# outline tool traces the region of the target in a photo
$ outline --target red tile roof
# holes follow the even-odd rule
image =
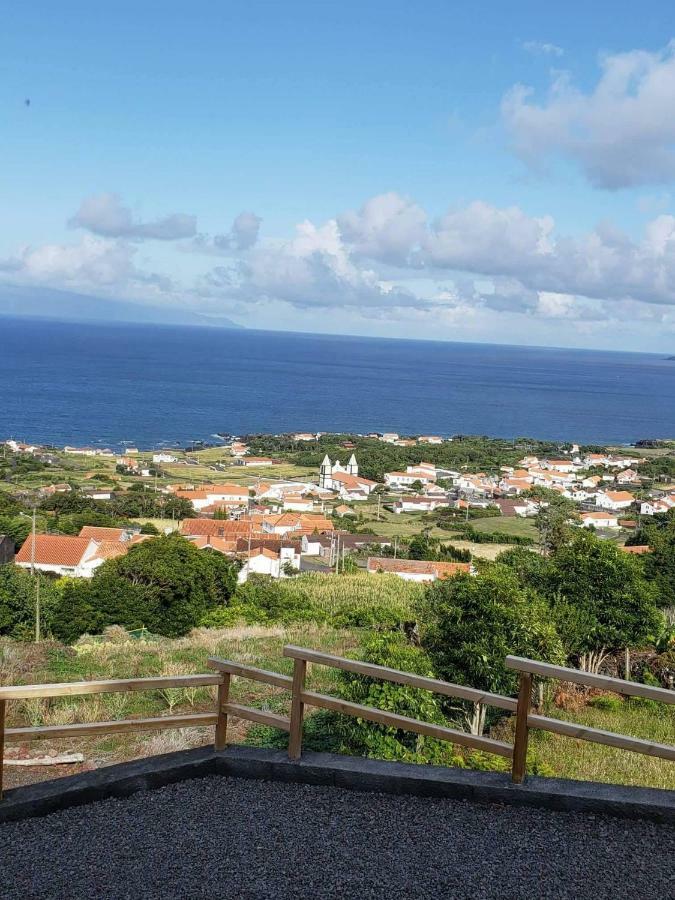
[[[34,557],[35,563],[49,565],[77,566],[81,560],[90,543],[90,538],[83,537],[37,534],[35,538],[35,548]],[[15,557],[15,563],[31,563],[33,538],[30,534]]]
[[[126,529],[109,527],[85,525],[81,529],[79,536],[84,538],[93,539],[100,541],[121,541]]]
[[[392,559],[387,557],[369,557],[367,565],[368,571],[373,572],[408,573],[413,574],[433,574],[440,578],[445,578],[460,574],[470,574],[472,564],[468,563]]]

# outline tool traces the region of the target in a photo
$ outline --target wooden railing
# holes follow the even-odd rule
[[[532,713],[532,689],[534,676],[579,683],[629,696],[636,696],[675,705],[675,692],[619,679],[596,675],[513,656],[506,657],[506,666],[521,673],[518,699],[440,680],[294,646],[286,645],[282,653],[293,660],[294,670],[291,676],[217,658],[210,658],[207,665],[219,674],[208,674],[0,687],[0,800],[2,796],[4,743],[52,738],[84,737],[106,733],[119,733],[215,725],[215,750],[223,750],[227,744],[228,718],[233,717],[274,727],[289,733],[288,756],[295,761],[301,757],[305,706],[313,706],[491,753],[511,760],[513,782],[522,784],[525,774],[529,730],[534,728],[675,761],[675,747],[608,732]],[[516,714],[514,744],[358,704],[305,689],[308,664],[316,664],[497,708]],[[6,710],[8,701],[115,692],[160,690],[201,686],[217,686],[217,703],[214,712],[187,714],[76,724],[5,728]],[[290,717],[234,703],[229,699],[232,676],[245,678],[281,689],[291,693]]]
[[[65,683],[0,687],[0,800],[2,796],[3,782],[4,743],[49,739],[83,737],[112,733],[126,733],[142,731],[217,725],[219,718],[217,709],[211,712],[75,724],[5,728],[7,701],[119,692],[159,690],[208,686],[218,686],[219,699],[222,694],[223,680],[219,675],[203,674],[199,675],[167,676],[136,679],[87,681]]]
[[[283,649],[283,655],[294,659],[290,724],[289,755],[292,760],[301,756],[304,705],[319,707],[396,728],[409,731],[492,753],[511,759],[513,750],[512,746],[504,742],[429,723],[346,701],[326,695],[305,690],[305,680],[308,663],[313,663],[434,692],[512,711],[516,711],[516,701],[508,697],[380,666],[361,662],[289,645]]]
[[[562,735],[669,760],[675,762],[675,747],[602,730],[532,713],[531,704],[533,675],[597,688],[627,696],[639,697],[675,705],[675,691],[611,677],[593,674],[509,655],[506,659],[507,667],[520,673],[520,680],[513,759],[512,778],[515,783],[523,783],[525,776],[529,729],[539,729]]]

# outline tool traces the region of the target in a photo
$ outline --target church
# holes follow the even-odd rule
[[[327,454],[321,464],[319,478],[319,487],[331,490],[338,490],[340,487],[340,478],[334,480],[334,476],[345,475],[350,475],[354,476],[358,475],[358,463],[353,453],[344,467],[338,460],[333,464]]]

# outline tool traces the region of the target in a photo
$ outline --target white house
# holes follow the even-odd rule
[[[442,437],[433,435],[423,435],[418,437],[418,442],[427,444],[432,445],[439,445],[443,443]]]
[[[655,515],[661,513],[665,513],[675,506],[675,493],[657,499],[653,498],[642,502],[640,508],[641,515]]]
[[[384,477],[385,483],[388,487],[397,489],[402,488],[408,488],[417,482],[426,485],[435,482],[436,478],[435,471],[432,473],[419,471],[400,472],[396,471],[385,473]]]
[[[448,507],[451,505],[447,497],[412,496],[408,497],[403,497],[395,502],[393,506],[394,513],[399,514],[405,512],[430,512],[440,507]]]
[[[174,463],[178,461],[177,457],[169,453],[163,452],[153,454],[152,459],[153,463]]]
[[[131,542],[114,540],[96,540],[90,537],[36,534],[28,536],[15,558],[15,565],[28,570],[34,568],[42,572],[60,576],[81,577],[91,577],[95,569],[107,559],[126,554]]]
[[[609,528],[619,528],[618,517],[609,512],[604,512],[596,511],[592,512],[581,513],[580,519],[582,527]]]
[[[619,511],[630,507],[635,501],[635,497],[630,492],[624,491],[599,491],[596,496],[596,505],[602,509],[614,511]]]
[[[300,569],[300,556],[292,546],[282,546],[277,550],[273,550],[263,547],[258,548],[251,553],[238,573],[238,583],[246,582],[250,574],[266,575],[276,579],[287,577],[286,568]]]

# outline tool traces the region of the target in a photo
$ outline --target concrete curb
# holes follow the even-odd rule
[[[0,805],[0,823],[49,814],[70,807],[150,789],[188,779],[216,774],[231,777],[332,786],[354,790],[464,800],[485,803],[504,803],[564,811],[601,814],[675,824],[675,792],[671,791],[536,777],[530,777],[525,785],[513,785],[507,774],[407,764],[322,753],[307,752],[300,761],[291,762],[285,752],[233,745],[221,753],[205,748],[153,757],[8,791]]]

